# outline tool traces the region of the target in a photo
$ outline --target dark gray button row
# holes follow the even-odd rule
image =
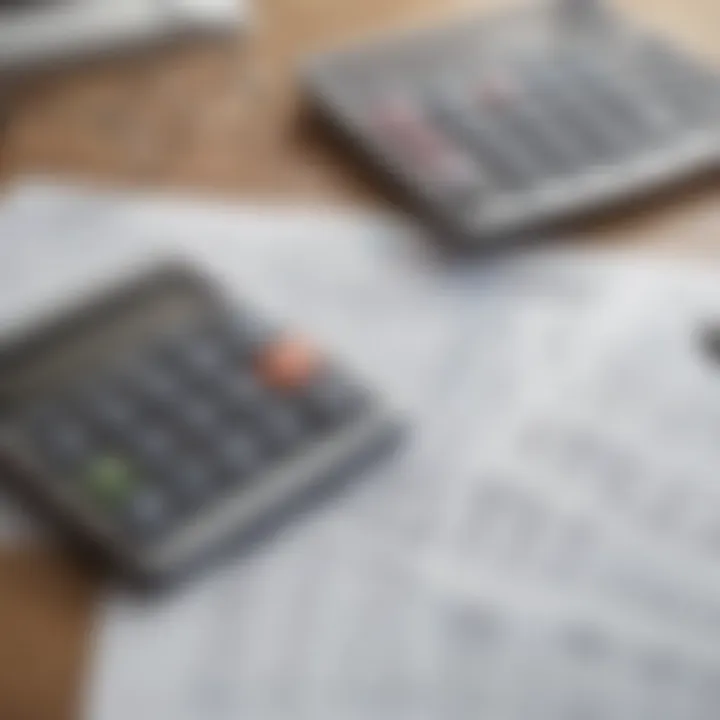
[[[265,385],[253,368],[253,354],[246,340],[239,344],[233,328],[210,332],[206,329],[162,341],[117,370],[100,373],[64,393],[62,397],[37,408],[28,415],[27,430],[38,454],[60,476],[97,499],[99,511],[111,514],[142,537],[163,532],[227,490],[250,482],[277,463],[302,452],[320,438],[336,430],[364,409],[366,394],[335,371],[323,369],[306,388],[286,394]]]
[[[681,143],[700,128],[720,125],[720,79],[661,47],[643,46],[619,60],[573,51],[549,53],[534,58],[510,58],[504,67],[480,70],[462,67],[445,68],[437,78],[428,78],[415,87],[402,88],[403,98],[379,90],[379,106],[372,109],[373,118],[382,117],[387,110],[392,122],[370,124],[374,140],[429,186],[449,183],[451,160],[463,152],[472,171],[464,173],[464,194],[446,195],[447,201],[467,198],[474,185],[478,199],[490,192],[516,192],[533,189],[558,178],[568,179],[600,167],[622,172],[623,165]],[[398,105],[403,109],[398,121]]]

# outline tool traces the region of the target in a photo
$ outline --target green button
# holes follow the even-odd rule
[[[113,456],[104,456],[92,461],[86,472],[86,481],[91,491],[102,501],[114,506],[122,504],[128,500],[137,483],[136,477],[130,465],[121,459]]]

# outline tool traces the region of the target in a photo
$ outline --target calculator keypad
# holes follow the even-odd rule
[[[512,31],[505,46],[483,22],[455,27],[319,58],[310,84],[322,111],[352,131],[396,179],[407,184],[412,194],[461,238],[479,242],[612,203],[616,199],[720,164],[720,76],[667,45],[633,32],[615,48],[610,45],[600,51],[560,37],[546,38],[542,29],[548,25],[531,14],[516,20],[520,37],[535,22],[539,36],[523,45],[513,41]],[[497,49],[482,53],[485,39]]]
[[[336,370],[304,339],[263,332],[258,324],[243,329],[235,321],[192,329],[154,342],[108,369],[62,393],[42,407],[32,408],[25,426],[36,455],[78,495],[137,539],[156,538],[177,526],[183,519],[236,488],[256,482],[261,475],[338,430],[366,405],[364,393]]]

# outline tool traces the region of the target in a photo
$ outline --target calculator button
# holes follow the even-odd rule
[[[221,411],[217,404],[204,397],[194,397],[179,403],[176,409],[178,422],[189,431],[203,439],[210,437],[217,431],[221,424]]]
[[[517,83],[512,77],[499,73],[487,77],[482,81],[478,87],[478,98],[483,106],[488,107],[497,107],[499,108],[510,105],[519,100],[521,93]]]
[[[445,153],[445,139],[423,116],[422,112],[410,103],[394,101],[385,105],[375,114],[374,124],[384,140],[405,151],[417,161],[424,163],[434,163]]]
[[[167,367],[153,362],[128,373],[127,380],[127,390],[138,392],[149,405],[165,405],[173,402],[183,391],[182,383]]]
[[[48,439],[50,445],[54,455],[59,456],[66,457],[70,459],[81,457],[91,447],[91,442],[89,434],[81,425],[70,422],[65,422],[58,425],[52,432]]]
[[[292,337],[286,337],[265,348],[257,361],[258,372],[268,386],[281,390],[294,390],[307,385],[318,371],[322,363],[321,357],[314,347],[302,338]]]
[[[223,378],[216,387],[219,397],[219,401],[223,406],[226,413],[234,417],[243,417],[252,412],[266,401],[267,390],[261,386],[256,376],[250,373],[241,370]]]
[[[66,410],[58,404],[51,403],[30,407],[25,414],[25,423],[26,427],[31,434],[38,439],[46,437],[58,424],[66,421],[68,414]]]
[[[591,92],[584,82],[578,82],[572,71],[571,62],[567,59],[558,59],[537,64],[525,64],[524,71],[528,81],[538,93],[552,99],[557,126],[561,128],[569,140],[583,148],[586,163],[596,163],[617,155],[617,141],[614,132],[597,108]]]
[[[502,121],[517,140],[536,166],[538,175],[550,177],[566,171],[577,164],[576,155],[564,132],[559,129],[555,118],[548,115],[545,104],[527,87],[520,88],[508,79],[504,80],[493,78],[484,82],[478,90],[480,111],[484,108],[496,108],[502,112]]]
[[[366,402],[366,396],[364,391],[335,372],[327,372],[313,383],[305,397],[305,401],[312,415],[323,425],[335,423],[344,421],[357,414],[364,406]]]
[[[133,425],[138,420],[137,409],[131,401],[128,395],[119,392],[108,391],[95,393],[88,398],[85,406],[89,418],[98,422],[105,427],[115,430],[123,430]]]
[[[151,467],[159,466],[170,460],[177,451],[177,441],[171,432],[161,427],[151,427],[140,428],[129,438],[127,444],[129,451],[135,454],[145,464]]]
[[[88,465],[84,474],[84,483],[89,493],[105,507],[111,511],[127,505],[138,484],[138,478],[132,466],[126,461],[118,457],[108,455],[95,458]]]
[[[33,429],[34,439],[40,451],[50,462],[60,464],[64,469],[73,466],[83,461],[91,450],[93,441],[86,427],[81,423],[61,415],[54,418],[48,414],[35,421],[37,423]]]
[[[477,162],[493,179],[493,185],[502,189],[516,189],[534,178],[535,169],[532,162],[526,155],[516,138],[512,137],[502,116],[504,109],[500,107],[480,108],[466,98],[468,94],[464,91],[461,99],[446,93],[429,101],[430,111],[435,119]]]
[[[212,493],[216,485],[215,478],[206,463],[190,459],[186,459],[172,465],[167,472],[167,486],[168,492],[176,496],[185,504],[197,505]]]
[[[431,118],[425,118],[425,112],[409,103],[392,101],[381,106],[375,113],[371,120],[374,132],[382,143],[395,153],[399,153],[404,161],[410,163],[413,169],[421,173],[438,188],[443,187],[447,190],[463,192],[476,189],[483,184],[483,179],[474,166],[467,158],[453,137],[445,132],[443,126],[436,126]]]
[[[128,503],[125,515],[125,520],[131,529],[145,536],[156,534],[167,526],[170,513],[170,507],[161,492],[155,488],[145,487],[136,492]]]
[[[176,362],[181,365],[184,370],[188,370],[196,377],[211,378],[217,373],[222,371],[226,366],[228,359],[225,351],[217,342],[212,339],[201,336],[189,340],[188,345],[177,357]]]
[[[218,469],[224,481],[232,483],[244,479],[259,467],[261,459],[258,444],[245,434],[238,432],[223,439],[216,447],[214,453],[217,461]]]
[[[268,403],[257,417],[258,431],[261,439],[277,452],[284,452],[296,446],[308,432],[304,422],[298,413],[289,407],[273,403]]]

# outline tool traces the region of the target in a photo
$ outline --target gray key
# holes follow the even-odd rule
[[[472,202],[477,200],[486,183],[483,173],[465,154],[452,136],[425,111],[421,104],[410,101],[392,100],[380,101],[369,121],[370,131],[389,154],[398,159],[401,166],[417,179],[421,181],[435,194],[447,201],[460,202]]]
[[[612,117],[598,100],[591,90],[573,71],[572,61],[568,58],[558,58],[551,61],[528,66],[529,81],[537,84],[541,91],[550,94],[558,107],[558,124],[562,126],[568,134],[578,136],[587,149],[588,162],[617,159],[621,156],[622,151],[627,145],[627,140],[622,129],[618,129],[616,120]]]
[[[219,472],[226,482],[233,483],[244,479],[258,469],[261,459],[258,444],[240,430],[222,438],[215,450]]]
[[[681,120],[692,125],[716,122],[720,119],[720,78],[693,65],[671,52],[660,43],[646,43],[643,61],[643,69],[648,82]]]
[[[186,458],[172,464],[167,471],[167,478],[168,492],[174,493],[185,503],[196,505],[211,494],[216,484],[212,472],[208,466],[202,461]]]
[[[32,435],[39,448],[50,462],[57,463],[64,468],[69,469],[76,466],[86,458],[92,447],[92,439],[88,428],[78,420],[56,408],[46,407],[35,412],[29,420]]]
[[[522,140],[515,139],[504,124],[502,111],[490,108],[475,107],[457,93],[454,97],[448,93],[439,93],[435,99],[429,101],[432,113],[437,122],[459,141],[473,156],[500,190],[514,190],[528,187],[536,182],[541,175],[535,160],[527,154],[522,146]]]
[[[144,536],[157,534],[165,528],[170,517],[169,508],[160,491],[154,488],[141,488],[131,499],[127,508],[126,519],[131,529]]]
[[[304,422],[297,412],[278,403],[268,403],[263,408],[261,413],[257,418],[258,432],[262,440],[267,442],[274,450],[281,452],[286,451],[295,446],[306,434],[307,429]]]

